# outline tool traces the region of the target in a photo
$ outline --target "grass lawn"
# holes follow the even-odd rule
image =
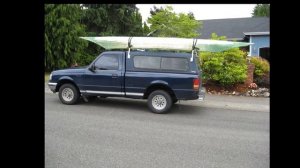
[[[45,76],[45,82],[48,82],[50,73],[47,73],[46,71]]]

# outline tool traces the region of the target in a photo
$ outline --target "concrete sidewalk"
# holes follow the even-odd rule
[[[179,101],[178,104],[191,105],[191,106],[208,107],[220,108],[225,109],[242,110],[251,111],[270,112],[270,98],[258,97],[248,97],[242,96],[222,95],[214,95],[206,94],[204,101],[190,100],[192,101]],[[48,94],[50,93],[53,94],[50,90],[46,83],[45,84],[45,93]],[[145,100],[133,99],[131,100],[134,101],[143,101]],[[128,99],[126,100],[130,100],[132,99]]]

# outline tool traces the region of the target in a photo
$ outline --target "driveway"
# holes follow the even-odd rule
[[[155,114],[148,111],[146,101],[120,98],[114,98],[100,99],[94,102],[82,103],[75,105],[63,105],[59,100],[57,95],[46,92],[45,97],[45,168],[68,167],[96,167],[123,167],[134,168],[149,167],[180,168],[184,167],[193,168],[269,168],[269,139],[270,135],[269,122],[269,98],[240,97],[232,96],[207,96],[205,102],[189,101],[183,101],[173,106],[172,112],[165,114]]]

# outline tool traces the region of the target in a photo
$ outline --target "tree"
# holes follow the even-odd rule
[[[215,33],[212,33],[211,35],[211,39],[214,40],[225,40],[228,38],[225,36],[219,36]]]
[[[76,4],[60,4],[62,5],[54,4],[46,4],[45,7],[45,67],[46,71],[50,71],[54,69],[69,67],[72,64],[79,60],[82,55],[83,49],[87,46],[87,42],[78,37],[85,35],[84,25],[80,24],[81,12],[80,5]]]
[[[155,8],[154,9],[150,18],[149,17],[147,21],[150,25],[151,23],[150,30],[151,31],[156,31],[157,36],[166,37],[180,37],[191,38],[198,37],[199,35],[198,30],[201,26],[203,24],[196,20],[195,20],[194,16],[191,13],[187,14],[182,13],[176,14],[171,6],[167,6],[167,7],[163,9],[163,8],[159,9]]]
[[[90,36],[143,36],[145,29],[144,31],[141,15],[135,5],[136,4],[83,4],[84,10],[83,8],[83,13],[82,24],[86,25],[87,35]],[[98,45],[89,42],[88,46],[85,50],[86,55],[81,59],[85,61],[83,62],[86,64],[92,61],[96,56],[100,53],[105,50]]]
[[[143,27],[143,35],[146,36],[149,32],[150,34],[150,30],[147,24],[145,23],[147,22],[144,22]]]
[[[100,53],[105,50],[94,43],[88,42],[79,38],[81,36],[141,36],[146,34],[149,32],[149,28],[143,24],[141,15],[135,5],[136,4],[81,4],[83,5],[75,4],[65,4],[59,5],[53,4],[45,5],[45,67],[47,71],[55,69],[67,67],[76,62],[80,65],[87,65]]]
[[[270,4],[257,4],[254,8],[253,10],[252,17],[262,17],[267,16],[265,17],[270,17]]]
[[[190,19],[195,19],[194,14],[191,12],[189,12],[188,15]]]
[[[234,48],[221,52],[200,52],[201,62],[201,67],[203,71],[203,78],[207,81],[211,81],[224,86],[228,86],[243,82],[246,78],[247,66],[245,56],[247,54],[238,48]],[[211,39],[216,40],[226,40],[226,36],[217,36],[217,34],[212,32]]]
[[[86,8],[84,11],[84,15],[82,21],[87,27],[87,31],[94,33],[98,35],[111,35],[120,36],[124,35],[128,36],[132,35],[142,35],[143,31],[142,22],[142,18],[135,4],[82,4]]]
[[[151,16],[155,15],[156,13],[164,10],[162,7],[158,8],[155,6],[153,6],[153,10],[151,7],[150,12]]]

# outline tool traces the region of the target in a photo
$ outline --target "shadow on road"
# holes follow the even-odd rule
[[[84,102],[82,99],[78,104],[78,105],[95,106],[103,107],[108,108],[113,108],[116,110],[122,110],[134,112],[150,112],[147,105],[147,101],[145,100],[126,99],[112,98],[100,98],[90,102]],[[168,113],[169,114],[185,114],[183,115],[190,114],[194,114],[198,113],[198,115],[201,111],[202,107],[189,105],[182,104],[178,103],[180,104],[174,104]]]

